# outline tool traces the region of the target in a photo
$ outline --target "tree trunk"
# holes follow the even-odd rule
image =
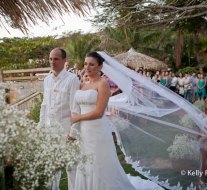
[[[183,49],[184,42],[183,41],[183,36],[181,32],[181,30],[178,30],[177,32],[175,46],[175,54],[176,68],[179,68],[181,64]]]
[[[201,62],[201,56],[199,51],[198,50],[194,50],[194,54],[195,53],[198,66],[200,74],[201,73],[203,73],[203,68]],[[193,33],[193,43],[195,47],[198,42],[198,34],[196,30],[194,30]]]

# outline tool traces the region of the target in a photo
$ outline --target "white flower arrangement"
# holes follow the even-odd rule
[[[185,127],[190,128],[192,129],[195,125],[196,127],[196,125],[193,120],[192,120],[190,115],[188,114],[183,115],[185,116],[180,117],[180,118],[179,122]],[[203,101],[196,101],[193,103],[195,104],[193,105],[202,111],[204,111],[205,107],[205,105]]]
[[[66,142],[66,139],[62,138],[61,135],[64,131],[61,125],[57,122],[53,122],[53,126],[41,125],[37,125],[34,121],[27,119],[27,113],[20,111],[14,106],[6,104],[5,99],[5,85],[0,82],[0,160],[15,167],[13,175],[22,190],[31,190],[46,187],[51,184],[56,173],[61,170],[67,168],[71,168],[78,164],[83,166],[87,162],[93,162],[93,155],[89,154],[84,150],[80,140],[80,134],[77,132],[75,141]]]
[[[168,147],[167,151],[169,152],[169,155],[171,159],[186,159],[190,160],[199,161],[200,150],[198,141],[194,140],[190,138],[185,134],[180,134],[176,135],[172,145]]]
[[[184,127],[191,128],[192,129],[195,125],[194,121],[192,120],[189,114],[185,114],[185,115],[181,117],[179,121]]]
[[[201,101],[196,100],[198,101],[196,101],[192,104],[202,111],[206,110],[205,109],[205,102]]]
[[[116,127],[118,131],[122,131],[129,127],[129,121],[123,118],[117,116],[113,116],[111,119],[112,124]]]

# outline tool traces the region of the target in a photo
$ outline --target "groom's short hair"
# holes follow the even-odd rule
[[[64,49],[60,48],[56,48],[53,50],[59,50],[61,53],[62,60],[63,59],[67,58],[66,57],[66,51]]]

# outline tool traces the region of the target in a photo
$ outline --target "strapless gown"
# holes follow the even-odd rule
[[[82,138],[82,142],[85,149],[89,152],[94,154],[95,160],[92,164],[88,163],[86,166],[86,172],[81,171],[77,168],[75,180],[75,190],[156,190],[163,189],[158,185],[148,180],[144,180],[139,177],[133,177],[126,174],[123,169],[118,159],[115,146],[113,140],[111,129],[108,118],[104,115],[100,118],[92,120],[85,120],[80,122],[80,130]],[[81,115],[93,111],[96,107],[96,105],[98,94],[97,90],[85,90],[87,91],[79,90],[77,91],[75,97],[76,102],[80,105],[81,111]]]

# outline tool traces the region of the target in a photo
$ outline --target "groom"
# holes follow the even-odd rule
[[[53,123],[48,116],[50,114],[54,115],[59,122],[61,124],[65,131],[63,135],[66,141],[67,135],[70,131],[71,124],[70,119],[72,111],[78,113],[80,112],[79,108],[75,104],[74,98],[75,92],[79,89],[80,85],[79,79],[76,75],[69,72],[63,67],[66,61],[66,53],[63,49],[59,48],[54,48],[50,53],[49,60],[51,68],[53,71],[53,73],[47,76],[44,80],[44,97],[43,101],[41,105],[40,116],[40,124],[45,123],[49,125]],[[61,176],[61,172],[58,172],[53,183],[52,190],[59,190],[59,184]],[[68,189],[73,189],[71,185],[74,181],[73,177],[75,176],[69,174],[69,171],[66,171],[68,176]]]

